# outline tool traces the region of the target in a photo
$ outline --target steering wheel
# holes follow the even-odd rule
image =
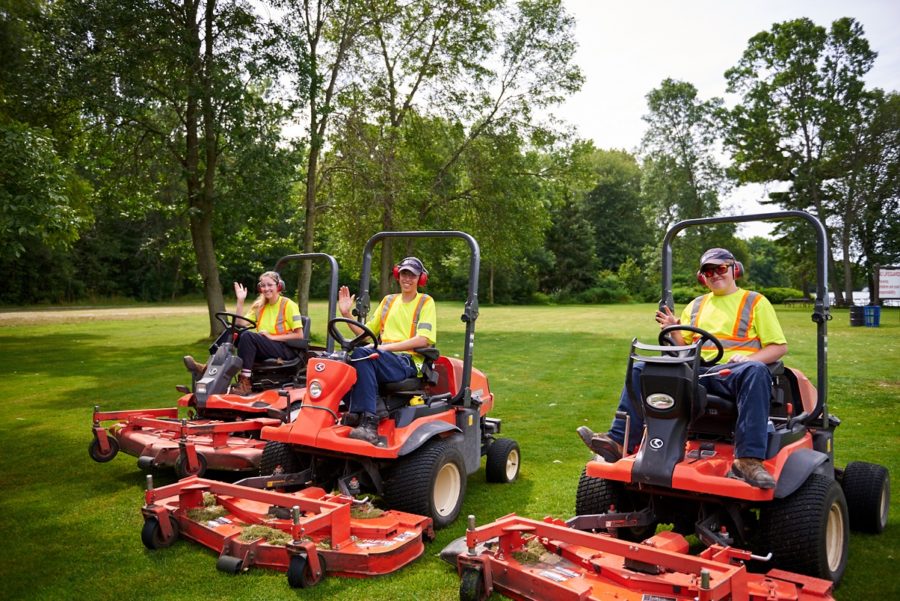
[[[343,351],[349,352],[360,346],[367,339],[371,339],[373,346],[373,350],[377,350],[378,346],[378,338],[365,324],[354,319],[342,317],[336,317],[329,320],[327,328],[329,333],[335,341],[337,341]],[[336,327],[337,323],[345,323],[360,328],[363,332],[348,341]]]
[[[693,332],[700,335],[699,347],[702,348],[704,342],[708,340],[715,345],[717,352],[713,359],[705,360],[701,354],[700,365],[707,367],[714,365],[724,356],[724,349],[722,343],[716,336],[701,328],[689,325],[678,324],[674,324],[665,327],[660,331],[658,339],[660,345],[675,346],[679,346],[669,334],[670,332],[680,330]]]
[[[225,312],[216,312],[215,315],[216,319],[228,330],[230,330],[239,334],[257,327],[257,323],[253,320],[235,313]],[[240,326],[236,324],[238,319],[243,320],[249,323],[249,325]]]

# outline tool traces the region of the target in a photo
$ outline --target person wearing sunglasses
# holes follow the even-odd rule
[[[712,247],[701,256],[697,279],[710,290],[688,304],[678,318],[667,306],[655,314],[661,329],[674,324],[688,324],[710,332],[722,342],[725,351],[723,359],[730,369],[730,374],[704,380],[704,385],[710,393],[735,399],[739,408],[735,431],[735,456],[730,475],[743,480],[752,486],[766,489],[775,487],[775,481],[762,462],[766,452],[768,413],[772,383],[767,364],[780,360],[787,351],[787,341],[771,303],[761,293],[741,289],[736,282],[743,274],[743,267],[729,250]],[[616,461],[622,457],[626,420],[616,417],[608,433],[595,433],[586,426],[578,427],[578,433],[589,448],[607,461]],[[627,412],[630,417],[629,446],[636,447],[640,443],[643,427],[642,414],[632,406],[627,390],[623,388],[617,412]],[[699,335],[689,331],[672,331],[671,336],[677,345],[689,345]],[[635,390],[639,390],[643,363],[636,361],[630,375]],[[715,356],[715,347],[709,343],[700,350],[705,359]],[[701,368],[702,374],[711,368]]]

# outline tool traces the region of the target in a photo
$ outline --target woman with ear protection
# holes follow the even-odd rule
[[[735,457],[730,474],[757,488],[774,488],[775,481],[762,464],[766,452],[768,415],[772,380],[766,364],[778,361],[787,351],[787,342],[771,303],[761,294],[739,288],[734,281],[743,275],[743,267],[729,250],[712,247],[701,256],[697,280],[711,291],[695,299],[685,307],[679,320],[667,305],[655,315],[661,329],[671,325],[683,323],[707,330],[721,341],[725,350],[723,358],[730,370],[730,374],[704,379],[704,385],[710,393],[735,399],[739,408],[735,431]],[[608,461],[616,461],[622,456],[625,431],[625,419],[615,418],[608,433],[595,433],[585,426],[578,427],[578,433],[589,448]],[[617,411],[630,414],[629,446],[639,445],[643,429],[641,413],[632,406],[627,390],[623,389]],[[677,345],[689,345],[698,334],[688,331],[672,331],[671,336]],[[643,362],[635,362],[631,374],[634,390],[640,390],[640,378]],[[707,343],[700,351],[709,360],[716,354],[714,345]],[[703,373],[718,366],[700,369]]]
[[[244,314],[244,302],[248,294],[247,288],[238,282],[233,283],[237,301],[235,312],[255,321],[257,325],[255,330],[244,331],[239,337],[237,354],[242,361],[242,367],[237,384],[231,391],[242,396],[252,393],[251,377],[253,364],[258,359],[279,358],[287,360],[294,358],[296,352],[286,345],[286,340],[303,338],[304,334],[299,307],[295,302],[281,295],[284,288],[284,282],[276,271],[267,271],[260,275],[257,286],[259,295],[248,311]],[[191,356],[184,357],[185,365],[199,377],[204,373],[206,365],[197,363]],[[249,323],[238,319],[238,323]]]
[[[380,420],[376,414],[376,402],[379,383],[394,382],[417,376],[424,358],[413,350],[433,346],[436,342],[436,308],[434,300],[428,295],[418,291],[418,287],[426,285],[428,274],[421,260],[415,257],[407,257],[394,267],[393,274],[401,289],[401,293],[385,296],[365,326],[380,337],[380,342],[377,351],[378,359],[353,362],[357,374],[357,381],[350,393],[350,403],[349,412],[357,417],[359,425],[349,432],[349,437],[366,441],[375,445],[380,444],[377,429]],[[339,291],[338,306],[343,317],[349,318],[355,298],[344,285]],[[353,359],[365,357],[375,352],[371,347],[359,347],[352,352]],[[357,334],[363,333],[360,328],[347,324]]]

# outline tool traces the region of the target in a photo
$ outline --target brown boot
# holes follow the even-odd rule
[[[580,426],[577,430],[577,432],[586,446],[593,452],[609,463],[614,463],[623,457],[623,450],[622,445],[614,440],[605,433],[594,433],[591,429],[586,426]]]
[[[776,481],[767,470],[760,459],[750,458],[735,458],[729,476],[743,480],[752,486],[763,489],[770,489],[776,487]]]
[[[206,363],[197,363],[195,359],[189,355],[182,358],[184,363],[184,364],[189,371],[193,373],[196,379],[200,379],[206,371]]]
[[[348,436],[351,438],[368,442],[374,445],[378,445],[379,441],[379,437],[377,431],[379,420],[377,416],[367,413],[363,413],[360,420],[360,425],[353,429]]]
[[[231,392],[242,396],[246,396],[252,393],[252,385],[250,377],[242,375],[240,375],[238,379],[237,385],[233,387]]]

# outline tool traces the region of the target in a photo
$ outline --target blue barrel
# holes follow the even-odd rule
[[[850,308],[850,327],[857,327],[865,325],[865,307],[861,306],[851,305]]]
[[[864,321],[866,327],[880,327],[880,317],[881,307],[877,305],[869,305],[864,307]]]

